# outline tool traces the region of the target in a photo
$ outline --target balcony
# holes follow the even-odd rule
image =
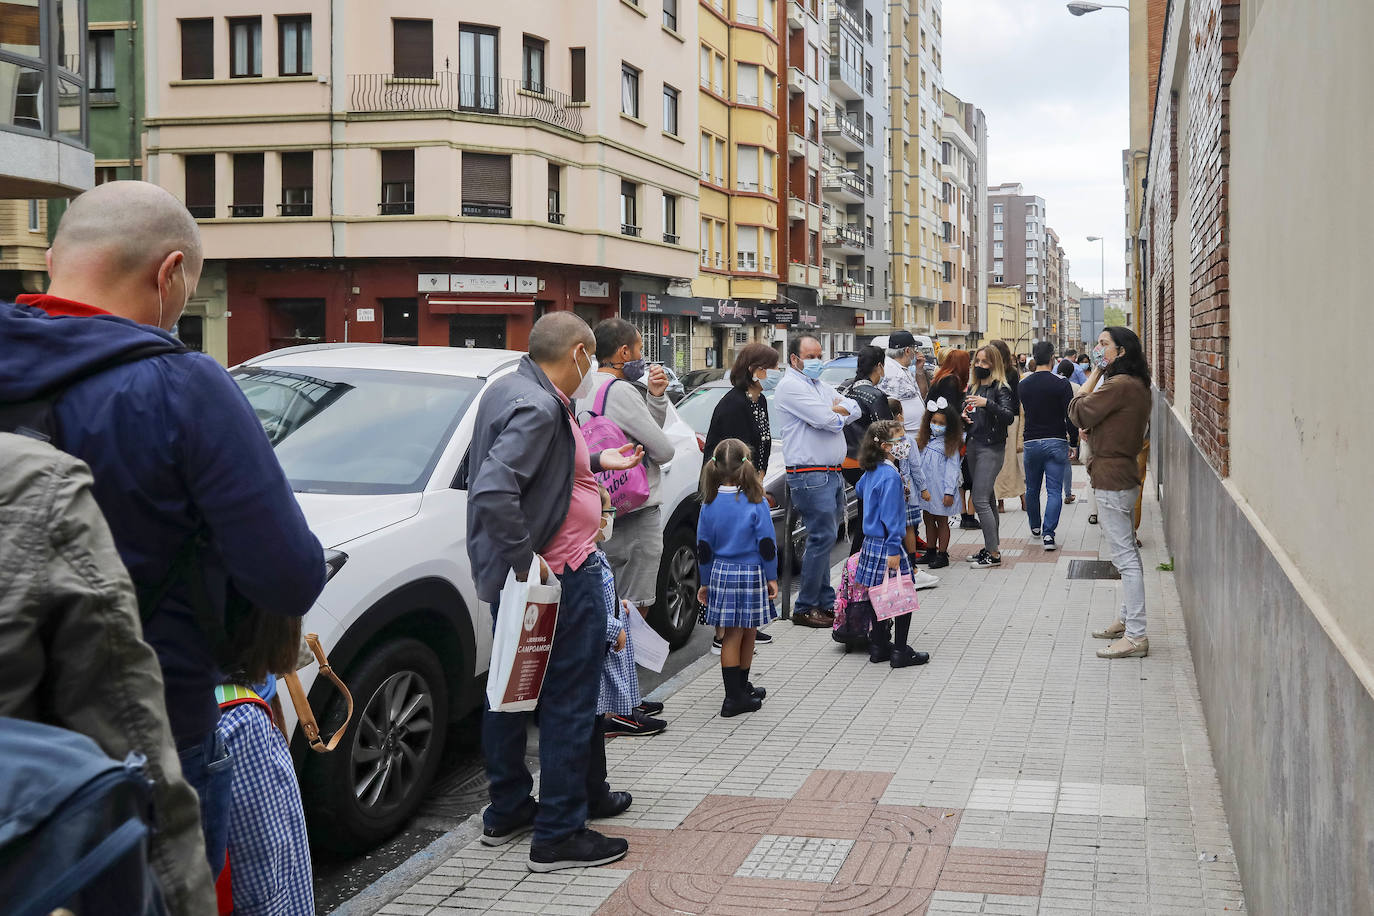
[[[628,224],[621,224],[621,234],[627,236],[637,238],[641,236],[642,231],[641,227]]]
[[[805,75],[801,69],[797,67],[790,67],[788,71],[788,89],[792,92],[804,93],[806,86]]]
[[[858,69],[836,56],[831,56],[829,71],[829,83],[831,91],[838,97],[848,100],[860,100],[863,96],[863,83],[862,76]]]
[[[801,29],[805,27],[806,19],[806,15],[802,3],[797,0],[788,0],[787,7],[787,23],[790,28]]]
[[[808,285],[808,271],[806,265],[798,262],[791,262],[789,266],[787,278],[787,282],[792,285],[799,285],[803,286]]]
[[[509,205],[477,203],[470,203],[464,202],[461,206],[461,215],[465,217],[488,218],[496,218],[507,219],[511,218],[511,209]]]
[[[563,225],[565,218],[565,213],[550,210],[548,213],[548,221],[550,224]]]
[[[582,104],[573,102],[570,96],[546,88],[539,93],[524,90],[521,80],[478,77],[447,71],[436,71],[431,78],[398,77],[390,73],[350,75],[349,111],[374,113],[425,111],[462,112],[532,120],[580,133],[582,129]]]
[[[863,203],[865,193],[863,181],[854,173],[846,170],[832,169],[824,172],[822,183],[822,190],[826,195],[846,203]]]
[[[187,210],[194,219],[210,219],[215,217],[215,207],[212,203],[208,205],[188,205]]]
[[[835,225],[825,231],[823,240],[825,247],[843,255],[862,255],[864,251],[863,231],[857,225]]]
[[[258,204],[232,204],[230,208],[230,215],[234,218],[261,218],[264,214],[264,206],[260,203]]]
[[[823,301],[829,303],[838,301],[840,297],[840,288],[838,284],[828,281],[822,284],[821,293]]]
[[[831,114],[824,120],[823,134],[826,140],[839,149],[854,152],[860,152],[863,148],[863,131],[858,123],[842,115]]]
[[[798,158],[806,156],[806,141],[804,137],[799,134],[793,133],[788,133],[788,140],[787,151],[789,156]]]
[[[832,0],[828,4],[828,21],[832,23],[836,22],[850,29],[856,40],[863,40],[863,30],[859,21],[845,4]]]
[[[414,213],[414,201],[390,201],[379,203],[379,215],[409,215]]]
[[[862,283],[856,280],[851,279],[843,282],[840,286],[840,297],[842,301],[853,304],[865,302],[866,298],[865,290]]]
[[[297,202],[287,203],[283,202],[278,205],[279,215],[285,217],[308,217],[313,215],[313,203],[309,202]]]
[[[807,204],[802,200],[795,197],[789,197],[787,205],[787,213],[789,220],[805,221],[807,217]]]

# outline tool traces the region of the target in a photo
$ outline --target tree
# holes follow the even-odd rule
[[[1115,306],[1106,306],[1103,313],[1104,326],[1127,326],[1126,317],[1123,309]]]

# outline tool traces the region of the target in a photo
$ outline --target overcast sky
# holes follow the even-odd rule
[[[1108,288],[1124,287],[1124,193],[1121,174],[1121,153],[1129,144],[1128,55],[1128,22],[1125,10],[1106,9],[1078,18],[1068,14],[1064,0],[944,0],[943,72],[945,89],[983,109],[988,120],[989,184],[1020,181],[1026,193],[1045,197],[1048,224],[1057,232],[1071,263],[1071,278],[1087,291],[1100,288],[1101,243],[1086,241],[1088,234],[1106,237],[1105,275]]]

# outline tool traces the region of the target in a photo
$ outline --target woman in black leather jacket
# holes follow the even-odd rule
[[[999,517],[994,504],[994,492],[997,477],[1003,464],[1008,432],[1016,417],[1011,387],[1007,380],[1004,362],[998,349],[992,346],[985,346],[976,352],[969,395],[964,400],[964,416],[968,427],[968,461],[972,477],[971,486],[973,503],[978,514],[985,543],[984,549],[968,559],[976,568],[988,569],[1000,566]]]

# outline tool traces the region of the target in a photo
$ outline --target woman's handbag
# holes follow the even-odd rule
[[[308,648],[308,655],[302,650],[306,665],[312,660],[318,662],[320,675],[331,681],[346,701],[347,709],[344,721],[327,743],[321,738],[319,727],[305,691],[295,671],[290,671],[282,675],[293,703],[300,726],[312,750],[321,753],[327,753],[334,750],[345,733],[353,713],[353,700],[347,687],[335,673],[329,663],[316,633],[304,634],[304,646]]]
[[[868,596],[878,620],[889,620],[895,617],[913,612],[919,609],[918,593],[913,579],[908,575],[891,572],[882,582],[869,588]]]

